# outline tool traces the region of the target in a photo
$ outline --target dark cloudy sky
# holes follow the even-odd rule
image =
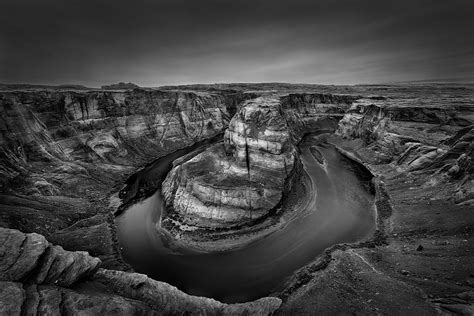
[[[340,84],[371,83],[446,78],[474,78],[474,0],[402,0],[294,0],[288,1],[228,0],[137,0],[131,1],[113,0],[0,0],[0,82],[53,84],[70,83],[94,86],[121,81],[130,81],[146,86],[170,84],[230,82],[255,82],[272,81]]]

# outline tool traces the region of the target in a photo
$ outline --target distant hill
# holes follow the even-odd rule
[[[119,83],[108,85],[101,86],[101,89],[108,90],[125,90],[139,88],[141,87],[133,83],[128,82],[130,83],[119,82]]]
[[[93,88],[86,87],[81,85],[70,84],[56,85],[48,85],[26,84],[6,84],[0,83],[0,90],[24,90],[37,89],[66,90],[92,90]]]
[[[184,90],[207,91],[212,91],[227,90],[227,89],[240,91],[241,90],[254,90],[258,91],[265,90],[292,90],[300,88],[303,89],[315,89],[327,87],[330,85],[298,83],[267,82],[263,82],[261,83],[225,83],[203,84],[170,85],[157,87],[158,89],[167,90]]]
[[[417,80],[407,81],[393,82],[387,84],[470,84],[474,83],[474,77],[470,76],[465,76],[467,77],[446,78],[430,79]]]

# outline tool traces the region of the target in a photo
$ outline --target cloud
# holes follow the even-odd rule
[[[438,1],[419,0],[390,2],[370,0],[309,1],[303,0],[281,1],[244,0],[240,1],[214,0],[192,1],[177,0],[153,1],[135,1],[73,0],[66,3],[61,0],[4,0],[0,5],[0,56],[3,66],[0,73],[0,82],[56,83],[79,83],[94,86],[117,81],[132,81],[143,85],[154,86],[164,84],[194,82],[272,81],[333,83],[382,82],[393,80],[408,80],[463,76],[473,72],[474,41],[470,33],[474,26],[474,3],[468,0]]]

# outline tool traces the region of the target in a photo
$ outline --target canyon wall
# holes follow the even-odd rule
[[[474,86],[428,85],[379,86],[376,91],[384,96],[367,95],[356,100],[345,112],[337,127],[336,134],[327,138],[341,154],[366,166],[373,173],[376,195],[377,229],[371,238],[357,245],[336,245],[294,274],[283,294],[284,301],[277,315],[304,314],[393,314],[395,310],[400,314],[473,314],[472,288],[474,279],[472,274],[474,217],[473,213],[474,197],[473,140],[474,132]]]
[[[369,103],[364,103],[355,105],[344,115],[335,134],[347,139],[361,139],[363,148],[359,148],[359,152],[363,154],[369,152],[373,153],[368,155],[370,163],[377,165],[390,164],[396,169],[402,172],[414,174],[421,173],[431,173],[431,186],[439,185],[445,181],[458,183],[452,197],[457,203],[472,201],[474,197],[474,133],[474,111],[469,107],[422,107],[408,106],[400,107],[377,105]]]
[[[243,99],[248,97],[243,92],[223,91],[213,93],[177,91],[166,91],[136,89],[128,91],[9,91],[0,93],[0,226],[19,229],[24,232],[35,232],[40,233],[69,249],[88,250],[103,260],[103,265],[112,264],[118,269],[113,217],[110,213],[108,195],[119,190],[127,176],[131,174],[139,167],[162,155],[223,132]]]
[[[207,227],[240,225],[263,216],[278,205],[283,195],[289,191],[296,178],[299,163],[296,149],[291,139],[289,126],[283,113],[279,96],[265,96],[246,102],[232,119],[225,133],[224,141],[187,160],[181,161],[171,171],[163,184],[162,192],[168,205],[172,207],[171,215],[177,214],[180,222],[200,227]]]
[[[173,148],[177,148],[214,135],[225,128],[236,110],[236,106],[243,98],[242,94],[218,94],[148,90],[137,90],[118,92],[93,91],[89,92],[7,92],[0,95],[1,134],[0,145],[2,152],[2,182],[9,180],[28,168],[31,162],[55,162],[59,160],[66,162],[77,161],[121,165],[131,165],[146,161]]]
[[[282,109],[291,129],[293,141],[296,143],[308,132],[323,131],[333,131],[337,129],[339,120],[343,118],[345,112],[349,109],[353,102],[361,97],[346,95],[340,95],[313,93],[301,93],[299,94],[289,94],[281,98],[282,105]]]

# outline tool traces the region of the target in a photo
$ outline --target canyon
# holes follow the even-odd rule
[[[386,314],[396,309],[401,313],[472,313],[474,308],[473,276],[474,244],[472,235],[474,195],[473,162],[474,87],[470,85],[319,86],[275,84],[231,84],[227,85],[203,85],[122,90],[6,89],[0,92],[0,232],[1,274],[0,313],[80,313],[169,314],[184,313],[207,314],[232,314],[377,313]],[[354,164],[367,169],[373,176],[369,189],[375,193],[376,228],[371,235],[358,241],[333,244],[292,274],[281,290],[251,302],[226,304],[213,299],[186,294],[173,286],[136,272],[122,257],[115,216],[125,212],[132,205],[161,191],[168,209],[160,224],[176,238],[186,236],[197,245],[212,239],[231,240],[236,232],[254,227],[268,237],[300,197],[304,175],[298,144],[311,132],[327,132],[325,143]],[[151,172],[142,177],[136,176],[162,157],[211,139],[216,140],[175,160],[162,184]],[[313,156],[324,165],[324,150],[310,147]],[[205,249],[220,249],[212,241]]]

